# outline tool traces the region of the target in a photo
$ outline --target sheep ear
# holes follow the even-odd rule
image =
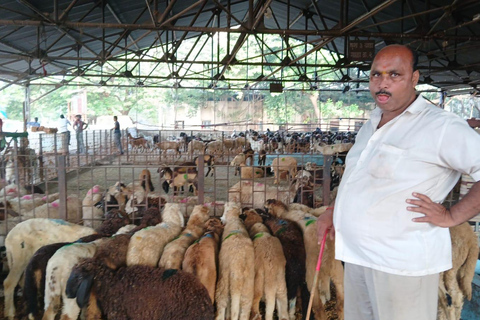
[[[87,306],[89,301],[91,288],[93,284],[93,280],[94,276],[90,275],[84,279],[80,284],[77,291],[76,295],[76,299],[77,303],[80,308]]]

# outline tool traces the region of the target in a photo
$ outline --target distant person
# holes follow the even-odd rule
[[[83,137],[83,132],[88,126],[88,124],[82,121],[81,116],[82,115],[76,115],[76,119],[73,125],[73,129],[74,129],[76,133],[77,145],[77,153],[84,153],[85,149]]]
[[[40,127],[40,123],[38,121],[38,117],[35,117],[33,122],[27,122],[27,126],[32,127]]]
[[[117,116],[115,116],[113,117],[114,123],[114,128],[110,129],[114,131],[114,140],[117,147],[120,152],[121,155],[125,154],[124,153],[122,148],[121,139],[121,135],[120,124],[119,124]]]
[[[72,124],[70,122],[69,120],[65,118],[63,114],[62,115],[61,113],[60,118],[58,121],[58,134],[59,132],[62,136],[62,140],[65,141],[66,141],[66,145],[70,145],[70,131],[68,130],[68,126]]]

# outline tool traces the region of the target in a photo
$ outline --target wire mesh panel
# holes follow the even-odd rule
[[[259,141],[248,137],[239,137],[226,132],[142,131],[127,135],[125,130],[121,136],[123,155],[118,149],[111,130],[90,130],[82,132],[82,141],[72,134],[69,146],[67,137],[62,134],[37,134],[29,136],[28,140],[12,142],[2,154],[1,168],[3,189],[0,195],[0,210],[4,218],[0,224],[0,235],[5,236],[18,222],[35,217],[58,218],[95,227],[101,223],[105,213],[113,208],[119,208],[127,212],[132,221],[138,221],[149,206],[161,206],[167,202],[177,202],[186,217],[192,212],[194,205],[201,203],[209,207],[211,216],[221,216],[226,201],[238,201],[245,207],[262,207],[267,199],[277,199],[287,203],[298,202],[314,207],[330,203],[330,188],[338,184],[342,169],[342,157],[329,156],[325,157],[314,149],[293,147],[290,153],[283,153],[279,150],[251,149],[252,142]],[[198,141],[202,147],[191,151],[187,148],[181,148],[177,151],[151,147],[141,149],[129,144],[130,139],[147,138],[156,141]],[[209,149],[208,144],[218,142],[216,148]]]

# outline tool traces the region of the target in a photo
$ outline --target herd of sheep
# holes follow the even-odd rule
[[[188,216],[184,215],[179,203],[161,202],[145,207],[134,225],[125,211],[117,209],[108,210],[96,228],[74,224],[58,219],[33,218],[19,223],[8,234],[5,241],[9,272],[4,282],[5,300],[5,318],[13,320],[15,316],[14,292],[23,274],[25,309],[18,312],[16,316],[27,316],[31,319],[55,319],[58,313],[61,319],[77,319],[82,312],[86,319],[169,319],[273,319],[275,313],[280,320],[304,319],[310,295],[314,294],[311,319],[327,319],[324,304],[332,298],[331,284],[336,290],[336,312],[338,319],[343,319],[343,265],[334,258],[334,241],[327,240],[318,282],[314,288],[314,274],[319,252],[316,218],[325,211],[325,206],[314,209],[298,203],[287,205],[277,199],[269,199],[259,208],[242,207],[238,202],[226,201],[221,219],[211,217],[210,208],[202,204],[195,205]],[[451,229],[454,267],[441,275],[438,319],[458,319],[465,298],[471,298],[471,283],[478,251],[475,235],[467,223]],[[260,310],[260,301],[265,301],[265,308]]]

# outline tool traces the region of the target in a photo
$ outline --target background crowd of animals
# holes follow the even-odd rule
[[[57,168],[58,180],[34,184],[38,170],[53,170],[37,163],[42,160],[29,150],[28,143],[20,143],[18,148],[9,148],[2,154],[4,178],[0,189],[0,234],[5,235],[4,282],[4,314],[7,319],[72,319],[82,316],[88,319],[170,319],[305,319],[309,298],[313,294],[312,319],[343,319],[343,265],[334,259],[334,241],[327,240],[318,285],[313,283],[319,248],[316,232],[316,219],[335,198],[336,189],[343,173],[345,154],[355,141],[355,132],[323,132],[318,129],[311,132],[245,132],[222,135],[214,139],[194,134],[125,136],[129,153],[138,155],[155,152],[156,159],[138,163],[131,159],[100,152],[84,155],[86,166],[73,168],[66,166],[63,173]],[[441,275],[438,320],[459,319],[464,300],[472,295],[471,284],[478,255],[477,237],[467,223],[451,229],[454,268]],[[22,159],[28,153],[29,160]]]

